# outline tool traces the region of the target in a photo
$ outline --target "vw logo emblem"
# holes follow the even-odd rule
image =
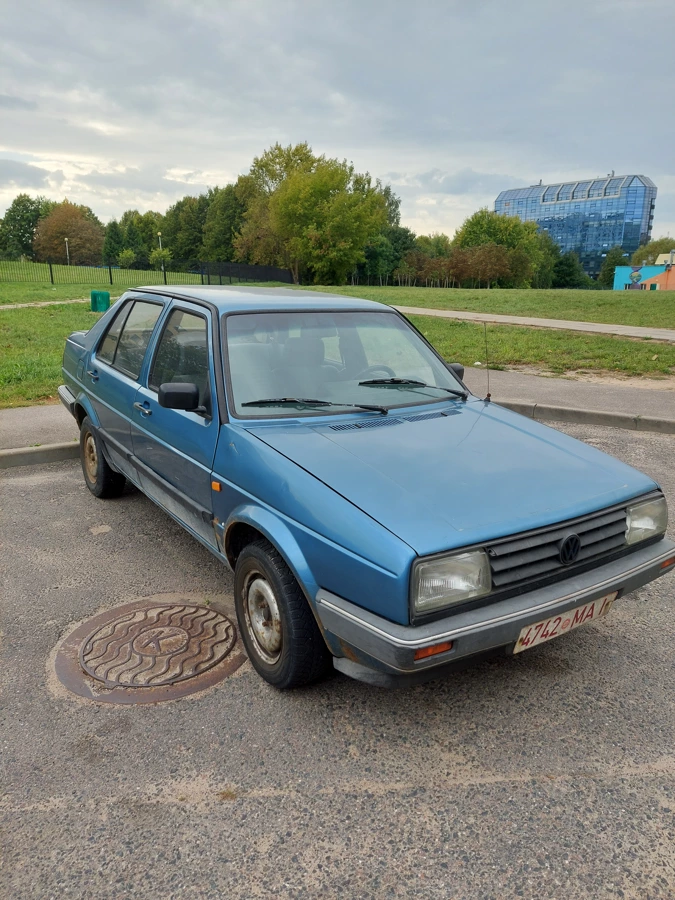
[[[566,566],[572,564],[577,558],[581,548],[581,541],[579,536],[573,533],[565,536],[559,546],[559,554],[560,562]]]

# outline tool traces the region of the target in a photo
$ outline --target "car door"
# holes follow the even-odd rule
[[[144,357],[155,327],[164,308],[161,300],[153,301],[131,298],[120,309],[90,358],[83,376],[84,383],[99,421],[99,432],[113,465],[133,481],[138,483],[138,475],[132,461],[131,417]]]
[[[148,371],[136,393],[132,419],[132,441],[143,490],[208,544],[215,547],[215,538],[212,522],[211,475],[219,428],[212,347],[213,337],[211,314],[205,308],[182,301],[174,301],[158,336]],[[199,389],[200,412],[163,408],[158,401],[159,385],[169,383],[195,383]]]

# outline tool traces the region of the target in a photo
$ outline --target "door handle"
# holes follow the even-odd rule
[[[94,382],[98,381],[99,379],[98,371],[94,369],[92,370],[87,370],[87,373],[91,378]]]
[[[139,411],[140,413],[146,417],[151,415],[152,411],[146,406],[142,403],[138,402],[134,402],[133,407]]]

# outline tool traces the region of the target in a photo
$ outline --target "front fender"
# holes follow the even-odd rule
[[[280,553],[296,578],[312,608],[315,609],[315,598],[319,588],[315,577],[295,537],[283,520],[269,510],[251,503],[246,503],[233,510],[226,522],[214,521],[218,542],[224,554],[228,541],[228,534],[235,525],[242,524],[248,525],[260,532]]]

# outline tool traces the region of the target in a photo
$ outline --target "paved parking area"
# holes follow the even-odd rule
[[[78,622],[105,608],[160,593],[211,599],[215,608],[231,613],[231,577],[214,558],[145,498],[132,491],[117,501],[96,501],[85,489],[77,462],[8,470],[0,482],[3,581],[0,635],[0,895],[10,898],[321,898],[565,898],[672,898],[675,894],[675,674],[673,659],[675,579],[666,577],[617,604],[608,618],[514,658],[493,660],[446,680],[392,693],[336,676],[310,689],[281,694],[263,683],[246,662],[235,674],[208,691],[166,704],[126,707],[96,704],[65,693],[52,676],[50,656],[61,638]],[[675,437],[568,425],[565,430],[621,457],[658,478],[675,505]]]

